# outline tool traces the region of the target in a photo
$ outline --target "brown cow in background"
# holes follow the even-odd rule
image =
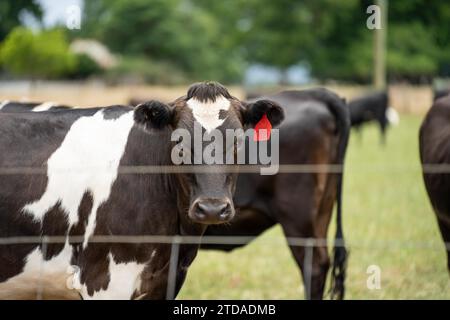
[[[427,172],[429,168],[424,167],[427,165],[450,165],[450,96],[446,96],[435,101],[425,118],[420,129],[419,144],[420,142],[420,156],[424,171],[423,175],[426,189],[437,218],[438,223],[443,239],[446,244],[447,258],[447,266],[450,272],[450,172]]]

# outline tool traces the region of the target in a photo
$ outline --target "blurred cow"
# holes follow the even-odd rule
[[[377,122],[380,128],[381,134],[381,142],[385,144],[386,136],[386,130],[389,124],[395,125],[399,123],[399,116],[395,109],[389,107],[389,100],[387,92],[383,91],[384,92],[377,92],[352,100],[348,103],[351,121],[351,126],[358,130],[362,127],[361,126],[371,122]]]
[[[425,186],[436,216],[443,240],[447,245],[447,266],[450,272],[450,173],[447,168],[444,168],[445,172],[430,172],[433,168],[426,165],[445,165],[450,166],[450,96],[446,96],[435,101],[425,118],[421,126],[419,136],[420,152],[420,156],[423,168],[423,175]]]

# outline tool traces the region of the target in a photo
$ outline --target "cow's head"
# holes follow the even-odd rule
[[[186,160],[181,163],[173,163],[180,165],[193,164],[193,172],[183,172],[178,174],[180,185],[188,199],[188,217],[195,222],[206,224],[214,224],[227,222],[233,218],[235,211],[232,199],[237,179],[237,173],[224,170],[226,166],[211,162],[201,156],[214,139],[223,139],[222,144],[223,148],[213,150],[214,159],[222,158],[224,165],[231,149],[236,157],[237,139],[227,141],[227,131],[254,127],[265,114],[273,126],[277,125],[284,119],[284,113],[281,107],[274,102],[267,100],[261,100],[247,104],[230,95],[227,89],[220,84],[213,82],[196,83],[190,87],[186,95],[169,104],[153,101],[139,105],[135,112],[135,119],[154,130],[161,129],[168,126],[172,129],[172,136],[176,138],[172,143],[172,153]],[[199,146],[197,139],[199,135],[203,137],[209,137],[209,141],[202,140]],[[210,170],[195,170],[196,165],[202,165],[202,168]],[[218,131],[223,134],[215,135]]]

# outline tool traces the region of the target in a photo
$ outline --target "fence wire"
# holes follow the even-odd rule
[[[131,244],[170,244],[170,253],[169,270],[166,294],[166,299],[174,299],[176,291],[176,281],[180,249],[180,245],[186,244],[237,245],[246,245],[258,236],[208,236],[164,235],[92,235],[87,243]],[[379,240],[375,241],[371,240],[356,241],[336,239],[329,239],[293,237],[282,237],[273,238],[264,237],[258,239],[262,244],[278,245],[283,244],[305,248],[304,261],[305,270],[304,285],[305,291],[311,288],[313,262],[313,248],[328,246],[354,248],[411,248],[425,250],[442,250],[442,243],[423,241]],[[260,173],[261,165],[185,165],[177,166],[171,165],[159,166],[118,166],[118,174],[162,174],[185,173],[214,173],[219,172]],[[353,165],[348,169],[368,172],[372,171],[399,172],[422,172],[428,174],[450,174],[450,164],[395,164],[383,165],[364,164],[360,165]],[[39,245],[43,257],[47,256],[48,244],[63,244],[67,242],[71,244],[81,243],[85,240],[84,236],[62,236],[22,236],[0,237],[0,246],[27,244],[34,244]],[[279,164],[277,173],[343,173],[344,165],[332,164]],[[47,173],[47,167],[0,167],[0,176],[11,175],[38,175]],[[36,294],[36,299],[43,299],[44,283],[41,279],[45,271],[45,257],[41,262],[39,273],[39,281]],[[67,168],[52,168],[52,173],[59,173],[63,174],[68,171],[83,171],[92,170],[96,172],[105,168],[88,167],[78,168],[71,167]],[[450,243],[444,243],[445,248],[450,252]],[[305,292],[308,297],[311,292]]]
[[[268,166],[260,165],[177,165],[131,166],[119,166],[118,168],[108,169],[96,167],[52,167],[52,173],[61,174],[69,172],[84,172],[88,171],[96,172],[116,170],[118,174],[160,174],[193,173],[260,173],[261,168],[265,168]],[[376,172],[380,171],[389,172],[406,172],[417,171],[429,174],[450,174],[450,164],[393,164],[385,165],[362,164],[356,165],[346,166],[353,171]],[[277,173],[340,173],[344,172],[344,166],[339,164],[279,164]],[[30,167],[26,166],[18,167],[12,167],[4,166],[0,168],[0,175],[34,175],[47,174],[47,167]]]
[[[244,245],[258,237],[252,236],[189,236],[173,235],[169,236],[163,235],[94,235],[89,238],[88,243],[118,244],[171,244],[169,265],[169,269],[166,293],[166,299],[171,300],[175,298],[180,245],[185,244],[191,244]],[[418,241],[382,240],[374,242],[370,239],[370,244],[363,241],[353,241],[337,239],[290,237],[264,237],[259,239],[260,243],[264,244],[277,245],[286,244],[293,247],[297,246],[306,248],[303,259],[304,267],[304,280],[305,296],[310,298],[310,292],[312,280],[313,260],[313,249],[316,247],[325,247],[329,246],[340,247],[344,246],[348,249],[365,248],[376,248],[380,249],[391,248],[410,248],[428,250],[442,250],[443,245],[450,252],[450,243],[438,243],[427,241]],[[15,237],[0,237],[0,246],[27,244],[35,244],[41,246],[41,252],[43,257],[47,256],[48,245],[53,244],[63,244],[69,242],[70,244],[83,243],[84,236],[61,236],[19,236]],[[43,258],[39,270],[38,284],[36,292],[36,299],[41,301],[45,289],[44,284],[41,278],[45,273],[45,262]]]

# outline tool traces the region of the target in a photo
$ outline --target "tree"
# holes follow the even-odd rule
[[[178,70],[192,80],[214,79],[219,81],[232,82],[241,80],[245,67],[251,63],[260,63],[277,67],[282,71],[300,62],[309,66],[312,76],[320,80],[332,79],[364,83],[370,83],[373,63],[372,50],[374,32],[366,27],[367,7],[372,4],[373,0],[244,0],[222,1],[200,0],[97,0],[85,2],[81,35],[95,38],[103,42],[115,51],[129,57],[137,57],[140,63],[130,63],[126,66],[155,66],[159,63],[169,68],[153,68],[150,78],[155,79],[158,72],[165,70]],[[388,76],[394,80],[406,79],[415,81],[440,75],[450,76],[450,29],[448,25],[450,18],[450,6],[444,1],[419,0],[403,1],[390,0],[388,6],[389,22],[387,38],[388,44],[387,60]],[[142,59],[149,59],[149,63],[143,63]]]
[[[15,0],[13,1],[0,1],[0,42],[4,39],[10,31],[21,24],[20,17],[25,13],[29,14],[35,18],[40,21],[42,18],[42,9],[39,3],[35,0]]]
[[[70,53],[63,31],[58,29],[34,33],[30,30],[23,27],[17,27],[6,38],[0,49],[0,61],[7,70],[14,74],[21,76],[28,76],[33,79],[40,78],[56,78],[70,73],[76,66],[77,61],[74,55]]]
[[[211,13],[197,5],[195,1],[175,0],[115,0],[105,1],[101,0],[94,5],[85,6],[84,23],[85,35],[95,37],[106,44],[113,51],[130,56],[144,56],[154,61],[172,65],[188,75],[194,80],[215,79],[221,81],[237,81],[242,75],[242,60],[233,52],[225,49],[221,42],[222,36],[219,32],[217,20]]]
[[[348,50],[351,45],[360,38],[361,26],[365,26],[364,13],[360,9],[358,0],[335,1],[331,0],[306,0],[302,1],[282,0],[278,1],[266,0],[234,0],[235,7],[229,6],[230,2],[222,2],[198,0],[219,19],[226,24],[226,42],[241,48],[236,52],[241,52],[246,61],[253,63],[260,63],[275,66],[285,72],[290,66],[300,63],[309,64],[314,75],[320,79],[340,77],[348,70],[353,57],[348,57]]]

